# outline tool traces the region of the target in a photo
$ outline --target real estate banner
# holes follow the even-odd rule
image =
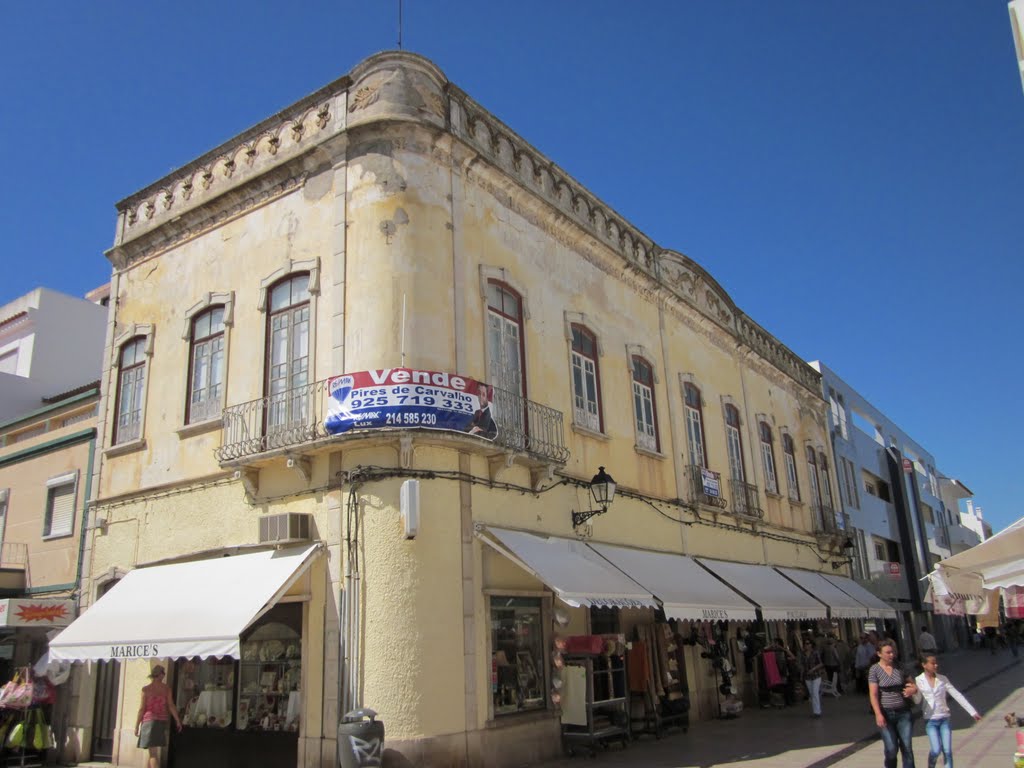
[[[358,429],[403,428],[422,428],[462,432],[493,440],[497,434],[496,415],[492,401],[492,388],[488,385],[469,378],[449,373],[402,368],[391,368],[343,374],[328,381],[328,407],[324,427],[329,434],[339,434]]]

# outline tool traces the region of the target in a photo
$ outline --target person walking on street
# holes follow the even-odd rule
[[[803,675],[812,711],[812,717],[821,718],[821,682],[822,674],[825,668],[820,655],[809,638],[804,640],[802,661],[803,665]]]
[[[882,640],[878,647],[879,660],[868,671],[868,680],[870,701],[883,744],[885,768],[897,768],[897,753],[902,754],[902,768],[915,768],[912,746],[912,715],[910,701],[918,691],[913,676],[906,675],[896,659],[896,644],[891,640]]]
[[[170,687],[164,683],[165,671],[163,665],[156,665],[149,676],[152,682],[142,688],[142,698],[135,728],[139,748],[148,750],[147,768],[159,768],[158,748],[167,746],[169,731],[168,727],[169,715],[175,720],[178,732],[182,730],[182,723],[173,699]]]
[[[922,657],[929,654],[934,654],[938,652],[937,644],[935,639],[926,626],[922,626],[918,641],[919,650]]]
[[[876,650],[867,633],[863,633],[860,638],[860,642],[856,649],[854,664],[857,690],[862,693],[868,693],[868,686],[867,677],[869,669],[872,664],[872,658],[875,654]]]
[[[923,703],[923,714],[926,721],[926,731],[930,746],[928,768],[935,768],[939,755],[944,755],[945,768],[953,768],[953,763],[950,718],[951,714],[946,695],[951,695],[976,721],[981,720],[981,716],[970,703],[952,684],[946,676],[938,674],[938,662],[935,654],[925,654],[922,660],[923,672],[915,678],[917,693],[913,696],[916,703]]]

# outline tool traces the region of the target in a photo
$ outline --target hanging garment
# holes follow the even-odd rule
[[[776,663],[776,657],[774,653],[770,651],[766,651],[762,655],[766,687],[770,689],[784,684],[784,682]]]

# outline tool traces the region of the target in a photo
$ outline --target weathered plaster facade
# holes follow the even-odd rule
[[[313,570],[303,615],[304,699],[297,760],[300,766],[335,766],[334,733],[344,699],[377,709],[387,726],[387,745],[418,765],[517,765],[558,751],[556,710],[502,719],[491,712],[488,603],[492,594],[541,595],[549,614],[555,600],[547,587],[480,542],[477,531],[488,524],[572,537],[571,512],[589,504],[584,485],[599,465],[607,466],[626,493],[582,532],[597,541],[740,561],[820,569],[838,555],[836,537],[814,527],[810,503],[789,501],[779,434],[830,454],[819,376],[738,308],[714,279],[689,258],[654,243],[451,83],[430,61],[408,53],[384,53],[368,59],[342,78],[119,204],[112,291],[118,302],[107,335],[101,432],[105,448],[94,508],[108,523],[90,542],[91,600],[110,574],[163,560],[201,557],[256,544],[258,518],[281,511],[309,513],[328,553]],[[565,414],[564,452],[540,457],[463,435],[411,430],[327,438],[311,427],[307,437],[279,446],[239,447],[233,427],[265,393],[268,292],[281,278],[301,274],[309,294],[309,383],[343,373],[402,365],[488,379],[486,281],[496,278],[522,295],[525,398]],[[764,516],[736,514],[693,501],[682,392],[687,380],[701,387],[708,466],[729,477],[723,407],[732,403],[740,414],[746,472]],[[216,295],[225,307],[224,417],[185,426],[189,361],[188,308],[209,305]],[[584,323],[597,337],[603,421],[600,431],[573,423],[569,322]],[[139,439],[111,445],[121,344],[139,337],[147,339],[146,388]],[[659,449],[636,446],[630,354],[642,354],[654,370]],[[147,669],[130,662],[124,675],[117,762],[138,762],[130,735],[135,695]],[[407,477],[418,477],[423,487],[421,532],[412,540],[402,537],[398,489]],[[692,649],[690,679],[696,717],[711,717],[715,680]],[[766,494],[757,431],[761,419],[774,428],[779,494]],[[346,593],[360,607],[352,641],[340,659]],[[90,743],[89,685],[85,681],[77,715],[82,744]],[[584,609],[573,609],[568,631],[585,632],[589,621]],[[800,485],[807,489],[806,464],[799,460]],[[346,578],[358,554],[358,580]]]

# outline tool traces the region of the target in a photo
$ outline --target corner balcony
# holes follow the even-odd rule
[[[222,467],[259,468],[284,458],[290,466],[308,472],[309,455],[359,443],[398,442],[402,467],[410,465],[413,439],[484,454],[490,460],[492,477],[502,468],[516,463],[528,466],[535,475],[550,476],[556,467],[566,464],[569,454],[564,441],[562,412],[493,386],[492,403],[497,432],[493,440],[455,431],[406,426],[352,430],[339,434],[330,434],[325,426],[329,402],[328,379],[225,408],[222,413],[222,441],[215,455]]]

